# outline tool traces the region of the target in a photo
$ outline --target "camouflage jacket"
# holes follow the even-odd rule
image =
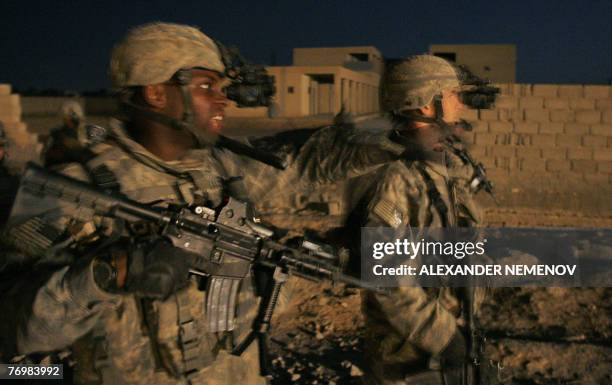
[[[243,175],[251,201],[265,220],[284,228],[303,229],[328,229],[341,226],[356,202],[369,184],[357,179],[371,176],[378,169],[399,157],[404,150],[403,146],[390,140],[387,132],[375,122],[375,130],[358,124],[342,123],[316,129],[291,131],[252,141],[253,145],[263,151],[270,152],[286,160],[289,166],[283,171],[275,169],[262,163],[218,149],[216,155],[233,175]]]
[[[19,182],[19,178],[8,173],[8,171],[0,160],[0,228],[2,228],[5,222],[8,217],[9,213]]]
[[[367,384],[401,384],[407,370],[425,366],[426,356],[438,354],[448,345],[456,330],[460,309],[460,303],[450,288],[399,287],[391,292],[382,294],[368,292],[363,295],[362,309],[366,323],[365,357],[368,362]],[[386,166],[367,206],[363,225],[370,227],[410,227],[414,228],[458,226],[477,226],[482,222],[482,216],[469,185],[474,174],[474,168],[450,151],[434,154],[433,159],[412,161],[399,160]]]
[[[12,223],[8,233],[11,241],[30,258],[20,263],[35,267],[19,275],[2,300],[2,335],[14,336],[14,340],[3,340],[3,351],[21,354],[52,351],[71,347],[76,361],[75,384],[262,384],[266,382],[259,376],[257,349],[255,343],[240,357],[230,355],[228,349],[232,343],[239,343],[249,330],[257,310],[258,299],[255,295],[253,280],[250,276],[236,282],[215,281],[215,290],[210,289],[213,283],[193,279],[189,285],[164,301],[149,300],[130,295],[113,295],[100,290],[94,282],[90,255],[80,254],[67,256],[69,263],[56,261],[60,256],[100,234],[106,234],[114,225],[108,218],[88,217],[86,213],[43,209],[37,212],[12,214],[19,220]],[[112,172],[121,192],[132,200],[164,206],[172,202],[191,203],[197,198],[220,204],[223,192],[223,181],[228,175],[213,155],[211,148],[192,150],[180,161],[164,162],[133,141],[116,125],[113,130],[115,139],[91,148],[96,155],[87,165],[89,173],[79,164],[69,164],[61,170],[64,174],[87,181],[93,172],[103,165]],[[231,287],[230,294],[222,298],[211,293],[224,292],[223,285]],[[237,306],[229,310],[230,299],[236,300]],[[204,309],[208,307],[219,314],[212,315]],[[215,323],[210,320],[223,318],[227,321]],[[30,207],[40,207],[34,201]]]

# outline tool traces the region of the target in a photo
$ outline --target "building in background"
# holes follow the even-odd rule
[[[460,65],[465,65],[477,76],[488,79],[496,83],[516,83],[516,45],[512,44],[468,44],[440,45],[436,44],[429,47],[429,53],[443,58]]]
[[[342,66],[351,70],[362,72],[374,72],[380,75],[384,70],[384,61],[381,53],[376,47],[370,46],[359,46],[355,47],[332,47],[310,48],[293,48],[293,66]]]
[[[293,52],[293,66],[275,66],[267,67],[269,74],[275,77],[277,92],[275,98],[276,117],[294,117],[336,115],[344,105],[344,109],[354,115],[372,114],[379,111],[380,78],[384,70],[384,61],[379,50],[371,46],[354,47],[295,48]],[[226,114],[231,117],[264,117],[268,115],[268,108],[254,108],[242,109],[229,107]]]
[[[275,78],[276,92],[274,107],[238,108],[232,102],[225,111],[228,118],[265,118],[269,117],[290,118],[306,118],[327,119],[338,113],[343,107],[354,116],[377,114],[380,110],[380,83],[386,67],[403,59],[385,59],[377,48],[372,46],[293,48],[293,62],[291,66],[272,66],[265,68]],[[430,53],[443,57],[458,64],[467,65],[475,74],[489,79],[497,83],[514,83],[516,75],[516,47],[512,45],[430,45]],[[65,97],[53,97],[33,96],[22,99],[24,114],[32,132],[44,135],[48,133],[49,129],[57,124],[56,112]],[[109,96],[79,97],[84,104],[88,115],[94,120],[90,123],[105,125],[105,119],[117,110],[116,101]]]

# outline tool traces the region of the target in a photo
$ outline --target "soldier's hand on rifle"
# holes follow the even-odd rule
[[[99,258],[94,262],[94,274],[96,282],[102,289],[112,292],[121,293],[132,293],[144,297],[159,299],[165,299],[178,290],[186,286],[188,282],[190,263],[190,257],[188,253],[175,247],[168,241],[160,237],[149,242],[141,242],[126,247],[116,248],[110,252],[110,256]]]

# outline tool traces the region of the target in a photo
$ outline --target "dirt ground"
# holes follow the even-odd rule
[[[485,335],[485,360],[482,364],[483,373],[488,373],[488,383],[525,385],[556,384],[573,384],[595,385],[612,384],[612,288],[502,288],[492,290],[477,317]],[[274,321],[271,346],[274,372],[273,384],[359,384],[363,373],[363,340],[364,322],[360,311],[361,299],[359,290],[342,286],[332,286],[298,281],[292,301],[283,313],[279,314]],[[588,227],[612,227],[612,217],[586,217],[573,213],[554,212],[538,213],[533,210],[489,209],[487,214],[488,226]]]
[[[486,336],[485,355],[488,361],[482,363],[493,378],[499,377],[500,384],[575,384],[596,385],[612,383],[612,288],[505,288],[494,290],[483,306],[479,319]],[[330,287],[307,283],[301,285],[289,309],[278,317],[274,325],[272,341],[274,376],[273,384],[359,384],[363,371],[363,319],[360,312],[361,300],[358,290],[344,287]],[[497,362],[502,369],[497,370]]]

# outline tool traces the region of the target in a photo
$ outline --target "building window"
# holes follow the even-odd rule
[[[309,74],[310,79],[318,83],[319,84],[333,84],[334,82],[334,75],[332,74]]]
[[[451,62],[456,62],[456,53],[448,52],[434,52],[433,55],[447,60]]]
[[[349,56],[354,60],[352,61],[368,62],[369,60],[369,55],[366,53],[350,53]]]
[[[288,88],[288,92],[289,94],[293,94],[294,92],[294,88],[293,86],[289,86]]]

